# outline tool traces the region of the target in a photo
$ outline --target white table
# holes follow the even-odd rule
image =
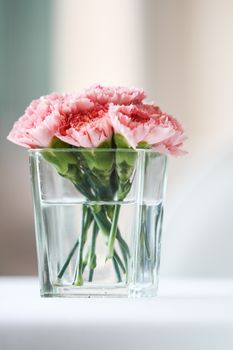
[[[143,350],[147,349],[152,350],[233,350],[233,280],[161,280],[159,296],[153,299],[43,299],[39,298],[38,280],[33,278],[0,278],[0,350],[37,350],[41,349],[58,350],[62,349],[109,350],[124,349]]]

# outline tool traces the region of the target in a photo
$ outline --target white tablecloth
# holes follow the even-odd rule
[[[118,349],[151,350],[233,350],[233,280],[161,280],[160,284],[159,297],[152,299],[40,299],[39,294],[38,280],[33,278],[0,278],[0,350],[21,350],[57,349],[114,350]]]

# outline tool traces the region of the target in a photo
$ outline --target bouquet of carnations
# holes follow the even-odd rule
[[[164,113],[157,105],[144,103],[145,93],[141,89],[118,87],[107,87],[95,85],[81,93],[66,94],[53,93],[33,101],[15,124],[8,137],[10,141],[25,147],[36,149],[44,149],[42,155],[56,170],[62,177],[66,179],[86,198],[86,202],[83,206],[81,231],[58,274],[58,279],[62,277],[74,254],[78,254],[73,284],[79,286],[83,284],[83,274],[85,269],[89,267],[88,281],[92,281],[94,272],[97,265],[96,244],[99,232],[104,235],[106,242],[106,260],[111,259],[119,282],[122,275],[128,273],[129,248],[120,231],[118,224],[120,208],[119,204],[107,206],[98,204],[108,202],[117,203],[125,199],[131,188],[135,169],[136,149],[152,149],[156,152],[178,156],[185,153],[181,148],[185,139],[184,131],[180,123],[173,117]],[[71,152],[76,149],[89,149],[89,152]],[[91,243],[86,250],[85,245],[87,241]],[[92,226],[91,237],[87,237]],[[126,149],[132,152],[121,152]],[[53,151],[60,148],[61,152]],[[104,152],[98,152],[104,148]],[[84,257],[84,249],[87,252]],[[67,148],[70,152],[66,152]]]

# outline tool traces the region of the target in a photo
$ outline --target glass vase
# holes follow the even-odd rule
[[[153,297],[157,294],[161,238],[163,215],[163,200],[166,169],[166,156],[150,150],[110,149],[85,149],[70,148],[60,149],[29,150],[30,163],[33,197],[40,289],[41,297]]]

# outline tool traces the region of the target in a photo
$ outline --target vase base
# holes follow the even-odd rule
[[[129,295],[127,295],[131,298],[147,298],[156,297],[157,295],[158,288],[157,286],[153,286],[149,285],[150,286],[144,285],[134,285],[134,286],[129,288]]]
[[[116,285],[118,286],[112,285],[114,286],[84,286],[80,287],[74,286],[58,286],[54,285],[50,291],[41,291],[41,297],[50,298],[56,297],[61,298],[61,297],[70,298],[105,298],[112,297],[121,298],[128,297],[128,287],[123,285],[122,286]]]
[[[143,285],[138,286],[126,285],[122,284],[122,285],[116,284],[118,285],[104,286],[99,286],[95,285],[89,286],[80,286],[82,287],[64,285],[66,286],[54,285],[49,291],[41,290],[41,297],[46,298],[107,298],[139,298],[143,297],[145,298],[149,298],[157,296],[157,288],[150,286],[141,286]]]

